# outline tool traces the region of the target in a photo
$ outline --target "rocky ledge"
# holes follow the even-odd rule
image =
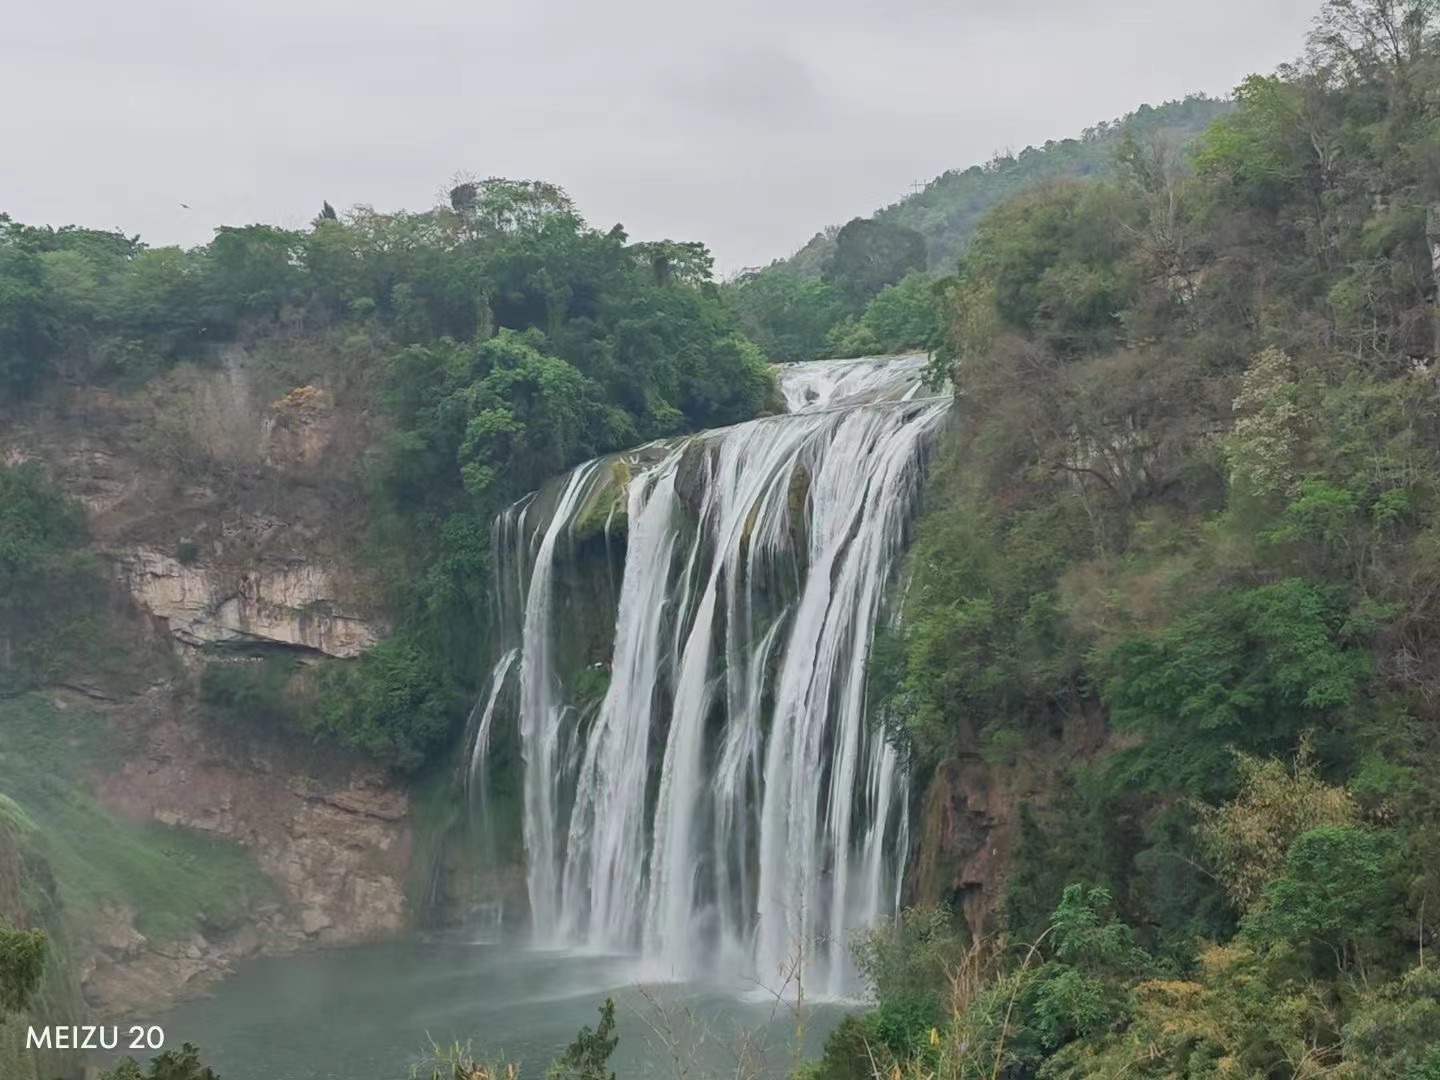
[[[186,563],[153,549],[141,547],[111,554],[121,581],[136,603],[181,645],[194,648],[220,644],[271,644],[300,648],[335,657],[354,657],[377,640],[377,630],[364,620],[341,610],[332,576],[322,567],[296,558],[282,564],[232,571]]]

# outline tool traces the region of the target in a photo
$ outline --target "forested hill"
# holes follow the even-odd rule
[[[874,214],[819,233],[791,258],[739,276],[725,287],[748,335],[777,360],[803,360],[935,346],[939,342],[932,285],[935,276],[951,272],[987,213],[1010,198],[1049,182],[1112,176],[1158,148],[1178,150],[1190,145],[1207,124],[1234,108],[1230,101],[1194,96],[1155,108],[1145,105],[1123,118],[1087,129],[1080,138],[1050,143],[937,177],[924,189]]]
[[[1085,130],[1080,137],[1048,141],[1042,146],[1029,146],[1018,153],[1002,152],[987,163],[946,171],[919,190],[872,214],[873,221],[913,230],[925,240],[929,269],[946,273],[953,269],[983,214],[1009,197],[1045,181],[1066,177],[1082,178],[1113,172],[1123,143],[1127,137],[1142,143],[1158,139],[1178,144],[1188,143],[1214,120],[1234,107],[1228,100],[1192,94],[1182,100],[1167,102],[1157,107],[1143,105],[1120,119],[1101,122]],[[773,265],[803,276],[818,277],[834,249],[838,225],[817,234],[792,256]]]
[[[931,1080],[1440,1080],[1440,977],[1435,964],[1440,881],[1440,330],[1436,307],[1440,213],[1440,6],[1430,0],[1328,0],[1297,63],[1250,79],[1187,153],[1143,143],[1108,175],[1056,180],[1015,195],[983,217],[954,273],[936,283],[939,374],[955,387],[954,430],[933,468],[899,629],[877,645],[872,688],[925,789],[913,880],[915,894],[950,906],[915,908],[860,949],[879,1007],[840,1026],[813,1078]]]

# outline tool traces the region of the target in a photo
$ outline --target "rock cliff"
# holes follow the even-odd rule
[[[377,640],[376,626],[340,609],[339,593],[328,569],[296,557],[282,565],[228,568],[186,563],[152,548],[134,547],[112,553],[121,582],[141,610],[161,624],[180,646],[196,648],[213,645],[256,644],[288,646],[336,657],[354,657]]]
[[[211,733],[186,712],[184,704],[155,691],[147,708],[167,713],[145,731],[145,752],[96,781],[96,795],[114,814],[131,821],[158,821],[235,841],[247,848],[275,889],[275,899],[234,920],[202,924],[200,930],[180,940],[152,941],[135,927],[136,912],[112,907],[89,933],[93,951],[80,972],[86,1002],[104,1014],[145,1012],[201,987],[230,972],[238,961],[255,954],[291,951],[309,944],[349,945],[404,929],[409,919],[405,891],[412,846],[408,793],[371,767],[322,762],[285,743],[246,734]]]
[[[325,385],[285,386],[238,347],[220,356],[214,369],[180,367],[131,394],[84,386],[60,390],[0,419],[0,461],[40,461],[52,479],[86,507],[94,554],[111,570],[123,635],[179,660],[119,677],[101,667],[51,691],[57,708],[84,706],[127,735],[129,756],[93,776],[94,794],[109,812],[126,821],[162,823],[241,844],[273,887],[273,898],[239,915],[199,921],[182,935],[145,932],[145,913],[112,903],[75,930],[70,954],[85,1003],[100,1016],[147,1014],[222,977],[248,956],[318,945],[350,944],[401,930],[409,921],[406,893],[413,844],[409,793],[377,767],[318,750],[294,735],[261,729],[227,730],[198,701],[199,672],[210,662],[237,662],[286,651],[302,662],[355,657],[388,631],[374,599],[378,589],[350,556],[363,518],[358,446],[373,438],[363,412],[347,412]]]

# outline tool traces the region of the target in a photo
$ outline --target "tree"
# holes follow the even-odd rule
[[[304,284],[302,257],[305,242],[301,233],[266,225],[252,225],[243,227],[220,227],[206,252],[203,291],[207,315],[222,332],[234,332],[243,318],[274,318],[285,304],[299,298]]]
[[[219,1075],[200,1061],[198,1048],[187,1042],[178,1049],[168,1050],[153,1059],[148,1069],[144,1069],[131,1058],[125,1058],[117,1065],[101,1074],[101,1080],[220,1080]]]
[[[640,265],[647,267],[653,274],[657,285],[665,286],[676,284],[699,286],[711,281],[713,273],[713,256],[704,244],[693,241],[680,242],[666,239],[661,241],[650,241],[633,244],[627,248]]]
[[[1299,578],[1290,578],[1251,589],[1233,589],[1212,594],[1159,635],[1127,638],[1117,643],[1103,662],[1110,673],[1104,689],[1115,725],[1146,733],[1147,744],[1131,753],[1137,779],[1202,796],[1222,790],[1233,763],[1228,746],[1277,752],[1294,745],[1303,727],[1348,704],[1371,673],[1371,661],[1352,636],[1357,626],[1350,621],[1342,592]]]
[[[554,219],[580,220],[575,205],[567,193],[557,185],[539,180],[514,180],[498,177],[463,181],[450,190],[450,207],[481,235],[536,234]]]
[[[1397,848],[1393,833],[1342,826],[1324,826],[1303,833],[1288,850],[1284,872],[1265,886],[1263,905],[1245,921],[1244,934],[1261,946],[1279,943],[1321,951],[1332,957],[1337,972],[1356,970],[1361,974],[1385,953],[1398,898],[1393,878]]]
[[[55,675],[66,654],[61,645],[83,631],[83,619],[94,611],[103,594],[103,583],[92,560],[82,550],[88,534],[81,506],[50,485],[38,463],[25,463],[13,466],[0,465],[0,691],[26,689],[42,678]]]
[[[923,272],[916,271],[909,274],[898,283],[886,286],[869,303],[860,321],[883,352],[928,348],[934,344],[938,335],[940,310],[936,282]]]
[[[773,360],[778,362],[805,361],[823,358],[828,351],[827,335],[845,314],[846,299],[835,285],[816,278],[801,278],[777,267],[743,274],[725,289],[726,295],[736,310],[742,330]]]
[[[925,240],[913,229],[869,219],[856,218],[840,229],[836,237],[834,252],[826,262],[822,278],[839,290],[853,311],[858,311],[885,286],[896,284],[912,271],[925,269],[926,263]]]
[[[1102,350],[1119,342],[1123,331],[1121,315],[1134,299],[1135,287],[1130,260],[1138,230],[1140,208],[1114,185],[1066,182],[1035,189],[990,213],[977,231],[960,274],[991,286],[997,313],[1012,329],[1032,333],[1065,357]]]
[[[1342,62],[1351,78],[1362,78],[1379,70],[1401,73],[1418,59],[1433,30],[1435,20],[1440,13],[1440,0],[1326,0],[1311,36],[1311,48]]]
[[[303,724],[309,729],[385,761],[402,771],[416,770],[434,750],[443,745],[449,730],[456,697],[436,656],[402,633],[373,647],[354,660],[329,665],[320,671]]]
[[[548,1074],[549,1080],[615,1080],[615,1073],[606,1069],[609,1059],[618,1043],[618,1037],[615,1033],[615,1006],[613,998],[607,998],[600,1008],[601,1019],[594,1031],[588,1026],[582,1027],[575,1038],[551,1067]]]
[[[1295,198],[1313,178],[1318,167],[1317,152],[1324,144],[1315,142],[1307,128],[1305,99],[1299,87],[1277,76],[1250,75],[1235,91],[1236,111],[1218,121],[1200,138],[1195,157],[1197,170],[1243,202],[1273,209]]]
[[[503,480],[503,491],[518,496],[575,461],[594,455],[598,446],[609,443],[610,410],[602,404],[599,388],[569,363],[539,351],[540,339],[503,330],[497,337],[479,347],[475,363],[485,375],[461,393],[469,416],[460,450],[461,470],[467,490],[476,495],[491,494]]]
[[[1282,350],[1271,348],[1259,354],[1243,375],[1239,394],[1234,403],[1234,429],[1225,446],[1231,484],[1239,491],[1257,495],[1292,494],[1297,487],[1298,449],[1306,421],[1294,363]]]
[[[42,378],[57,343],[50,301],[43,287],[42,265],[35,252],[22,244],[23,230],[12,223],[7,215],[0,215],[0,404],[26,396]]]
[[[1310,747],[1304,743],[1290,768],[1275,760],[1264,760],[1243,754],[1237,756],[1240,790],[1236,797],[1216,808],[1202,808],[1199,832],[1204,850],[1215,865],[1235,905],[1242,910],[1253,908],[1262,897],[1266,885],[1283,869],[1291,844],[1305,831],[1320,826],[1349,826],[1358,822],[1358,807],[1347,791],[1327,784],[1317,775]]]

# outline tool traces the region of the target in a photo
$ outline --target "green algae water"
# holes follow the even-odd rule
[[[754,987],[646,981],[651,973],[622,957],[526,950],[509,945],[433,939],[406,939],[360,948],[256,960],[200,1000],[185,1003],[153,1019],[164,1028],[167,1048],[192,1041],[224,1080],[408,1080],[431,1046],[470,1045],[477,1062],[517,1062],[522,1080],[543,1080],[550,1064],[583,1025],[595,1026],[605,997],[615,997],[619,1044],[609,1066],[621,1077],[745,1077],[757,1080],[789,1076],[799,1050],[811,1057],[846,1010],[845,1005],[782,1002]]]

